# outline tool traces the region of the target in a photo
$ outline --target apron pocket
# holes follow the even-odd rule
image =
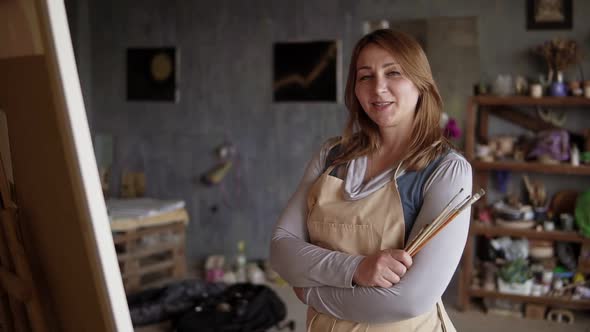
[[[308,228],[311,242],[316,245],[328,249],[352,254],[369,255],[379,250],[375,245],[373,230],[371,224],[346,224],[327,222],[319,222],[309,221]]]

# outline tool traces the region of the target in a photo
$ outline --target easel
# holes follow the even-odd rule
[[[33,280],[29,262],[22,244],[22,234],[17,223],[18,215],[17,205],[12,199],[10,186],[1,157],[0,160],[0,331],[13,331],[20,332],[31,331],[35,332],[42,331],[48,331],[44,322],[42,310],[38,294]]]

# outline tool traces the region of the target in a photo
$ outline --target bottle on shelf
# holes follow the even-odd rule
[[[577,146],[575,145],[574,144],[571,150],[571,165],[574,166],[580,166],[580,152]]]
[[[239,241],[237,245],[238,251],[235,261],[235,268],[236,280],[239,284],[247,281],[247,260],[245,252],[245,241]]]

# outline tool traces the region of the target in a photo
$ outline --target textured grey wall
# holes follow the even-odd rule
[[[324,1],[306,0],[191,1],[153,0],[139,1],[81,0],[88,3],[88,20],[77,18],[75,30],[90,25],[90,38],[84,41],[78,34],[76,49],[91,50],[80,56],[91,56],[91,75],[82,77],[91,87],[91,115],[93,133],[114,134],[116,147],[114,175],[125,169],[143,169],[147,174],[147,192],[149,196],[186,199],[192,220],[189,227],[188,256],[195,260],[211,253],[234,253],[237,240],[245,239],[250,257],[266,258],[272,227],[298,182],[307,160],[325,138],[340,133],[346,114],[343,104],[275,104],[271,103],[272,41],[333,39],[342,40],[344,64],[354,43],[362,34],[362,21],[379,19],[406,20],[439,17],[478,17],[480,72],[475,75],[489,80],[499,73],[534,75],[540,69],[527,53],[528,48],[556,36],[566,36],[583,42],[587,52],[590,23],[585,17],[590,11],[590,1],[575,0],[574,29],[570,31],[525,31],[525,1],[501,0],[456,1],[328,0]],[[178,104],[125,102],[125,50],[130,46],[177,46],[181,54],[180,100]],[[240,152],[241,160],[222,187],[206,188],[197,183],[199,175],[214,164],[213,148],[225,139],[233,140]],[[212,212],[213,205],[220,207],[217,213]],[[119,185],[115,176],[113,186]]]
[[[439,90],[444,101],[444,108],[447,113],[461,123],[463,119],[466,101],[472,94],[472,85],[480,79],[480,62],[477,25],[478,21],[477,17],[438,17],[434,18],[406,20],[392,20],[391,27],[410,33],[420,41],[427,55],[435,78],[439,86]],[[462,144],[460,139],[457,144]]]
[[[92,129],[92,74],[91,33],[91,27],[89,23],[89,4],[88,0],[65,0],[66,9],[68,18],[68,23],[70,27],[70,33],[75,54],[78,73],[81,83],[81,87],[86,109],[88,121]]]

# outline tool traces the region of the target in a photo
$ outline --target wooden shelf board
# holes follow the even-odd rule
[[[487,226],[478,224],[478,221],[471,224],[470,230],[471,234],[493,236],[506,236],[523,237],[532,239],[554,241],[585,243],[590,244],[590,238],[585,237],[575,232],[555,231],[537,231],[533,229],[516,229],[498,226]]]
[[[486,297],[493,298],[507,299],[510,300],[527,303],[531,303],[558,306],[571,309],[575,309],[586,310],[590,309],[590,300],[575,300],[566,298],[543,296],[526,296],[501,293],[496,291],[488,291],[477,289],[471,289],[469,292],[471,297],[486,298]]]
[[[590,166],[585,165],[575,166],[567,164],[558,164],[554,165],[550,164],[544,164],[536,162],[527,162],[505,161],[485,162],[477,160],[470,161],[475,170],[504,170],[526,172],[530,172],[550,174],[575,175],[590,175]]]
[[[144,266],[137,269],[133,271],[123,272],[122,277],[126,278],[136,276],[142,276],[150,273],[159,272],[163,271],[170,270],[175,267],[175,262],[171,260],[166,260],[161,262]]]
[[[134,218],[119,218],[110,220],[111,231],[118,232],[129,231],[147,227],[151,227],[165,225],[179,221],[183,221],[187,225],[189,220],[187,211],[183,208],[166,212],[154,216]]]
[[[534,98],[526,96],[509,96],[505,97],[493,96],[476,96],[472,98],[475,103],[481,106],[561,106],[565,107],[570,106],[590,106],[590,98],[578,97],[550,97]]]
[[[143,247],[133,248],[132,252],[126,253],[118,253],[117,255],[119,263],[122,263],[126,261],[135,260],[146,257],[151,256],[155,254],[164,254],[176,250],[181,246],[175,242],[165,242],[158,244],[153,244],[148,247]]]

